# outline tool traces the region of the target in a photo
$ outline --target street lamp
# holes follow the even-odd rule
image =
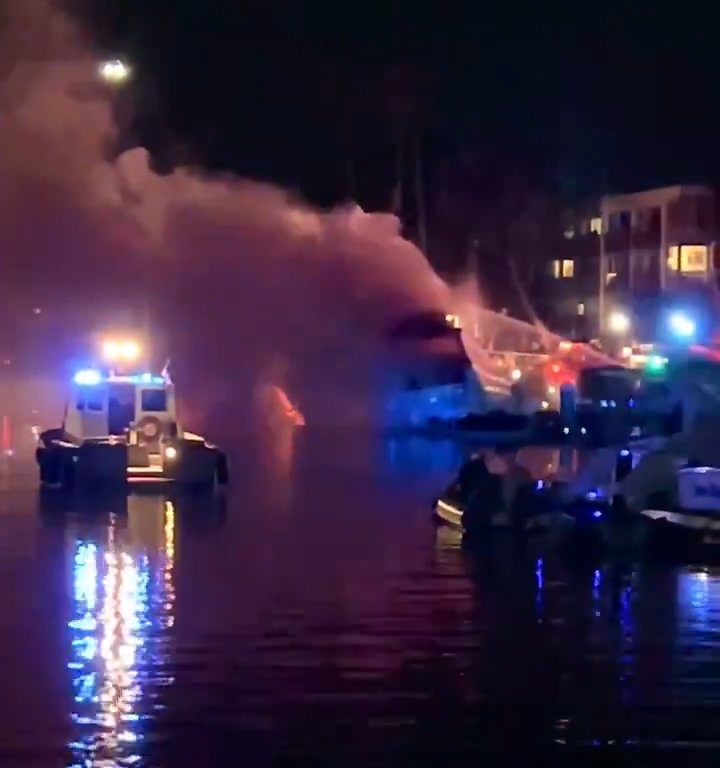
[[[101,63],[98,68],[98,72],[101,79],[105,82],[111,85],[117,86],[127,82],[131,75],[131,67],[120,59],[111,59]]]

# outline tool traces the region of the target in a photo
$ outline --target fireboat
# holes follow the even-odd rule
[[[104,356],[120,364],[110,368],[97,367],[80,370],[75,374],[61,425],[39,433],[36,454],[42,488],[79,491],[108,488],[122,488],[134,484],[163,486],[170,484],[183,487],[211,489],[226,485],[228,481],[227,455],[198,435],[187,431],[178,423],[174,387],[166,366],[161,373],[133,370],[140,355],[139,345],[133,341],[111,342],[103,344]]]

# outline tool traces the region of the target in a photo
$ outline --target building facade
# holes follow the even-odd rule
[[[653,189],[633,194],[604,196],[581,210],[568,212],[564,234],[564,248],[547,267],[547,287],[548,323],[564,334],[595,336],[607,330],[608,319],[615,308],[622,307],[642,316],[643,308],[670,294],[680,294],[704,286],[715,286],[718,267],[718,223],[717,196],[712,188],[692,184]]]

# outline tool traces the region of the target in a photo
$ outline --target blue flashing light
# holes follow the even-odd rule
[[[671,314],[669,318],[669,326],[674,336],[680,339],[690,339],[695,336],[696,330],[696,324],[694,320],[685,313],[680,311],[676,311]]]
[[[100,371],[93,369],[85,369],[77,372],[74,377],[75,384],[85,386],[96,386],[101,382],[102,378]]]
[[[130,377],[132,381],[142,384],[163,384],[165,381],[164,377],[145,372],[145,373],[135,375]]]
[[[586,497],[587,500],[594,500],[598,499],[601,495],[600,491],[598,489],[594,489],[587,492]]]
[[[598,519],[602,518],[603,514],[601,510],[594,510],[592,514],[593,516],[593,518]]]
[[[620,456],[622,457],[626,457],[630,455],[630,451],[627,449],[622,449],[620,452]]]
[[[536,490],[540,491],[541,490],[544,488],[544,481],[541,479],[536,481]]]
[[[124,382],[136,384],[166,384],[166,378],[161,375],[154,375],[148,372],[144,372],[146,373],[127,375],[111,375],[111,381]]]

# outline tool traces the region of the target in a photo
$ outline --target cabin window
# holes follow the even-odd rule
[[[102,412],[104,408],[103,396],[99,393],[83,393],[78,399],[76,405],[78,411]]]
[[[159,389],[146,389],[141,391],[141,410],[144,412],[165,412],[167,409],[167,398],[165,390]]]

